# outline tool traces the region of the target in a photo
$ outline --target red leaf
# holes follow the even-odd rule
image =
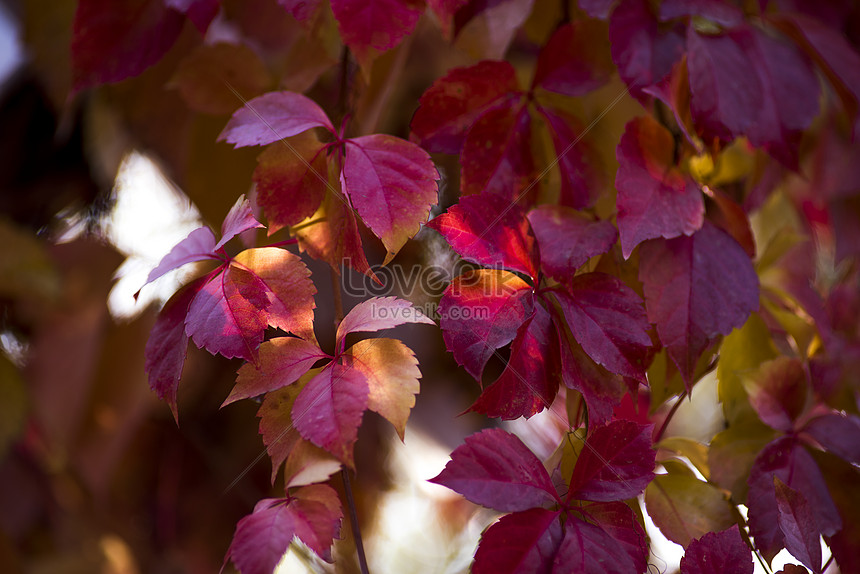
[[[410,323],[435,325],[435,323],[409,302],[409,301],[393,297],[373,297],[355,305],[343,319],[337,329],[336,339],[340,345],[348,333],[361,332],[371,332],[391,329],[397,326]]]
[[[338,537],[342,513],[336,492],[328,485],[313,485],[298,489],[292,497],[284,499],[264,499],[257,503],[252,514],[240,520],[225,559],[229,558],[243,574],[271,574],[286,551],[293,538],[297,537],[322,558],[331,561],[330,549],[334,538]]]
[[[601,273],[588,273],[577,276],[570,281],[568,293],[560,290],[555,292],[573,336],[586,352],[595,362],[613,372],[644,381],[646,364],[652,342],[648,332],[650,328],[640,297],[616,277]]]
[[[267,148],[258,158],[258,164],[253,175],[253,180],[256,184],[257,195],[256,202],[263,210],[268,221],[269,236],[284,227],[294,225],[312,216],[319,208],[326,194],[327,178],[328,172],[324,145],[311,134],[306,132],[310,137],[299,136],[293,139],[289,146],[276,143]]]
[[[612,57],[621,78],[628,86],[633,96],[643,99],[643,90],[658,83],[670,73],[674,64],[679,61],[685,50],[685,26],[681,23],[664,23],[658,22],[647,0],[627,0],[619,5],[612,14],[609,25],[609,33]]]
[[[585,445],[576,463],[570,482],[569,499],[600,501],[619,501],[634,497],[643,492],[653,476],[656,452],[652,448],[651,436],[652,426],[638,424],[631,421],[615,420],[604,426],[593,428],[586,440]]]
[[[222,236],[219,242],[215,246],[213,250],[216,251],[225,245],[233,237],[251,229],[265,227],[259,223],[251,211],[250,203],[242,194],[227,215],[222,223],[221,232]]]
[[[569,96],[581,96],[606,84],[614,72],[614,67],[610,56],[609,43],[605,27],[602,23],[586,19],[579,19],[557,29],[540,52],[533,81],[533,86]]]
[[[530,226],[522,210],[515,204],[511,204],[496,196],[482,194],[462,198],[457,205],[450,207],[447,212],[431,220],[427,225],[442,234],[454,250],[466,260],[486,267],[503,268],[524,273],[533,278],[537,276],[539,261],[538,249]]]
[[[703,196],[697,184],[688,176],[683,175],[675,166],[673,157],[675,145],[671,133],[649,115],[629,121],[616,151],[619,167],[616,177],[618,221],[623,256],[628,258],[636,245],[645,240],[660,237],[668,239],[682,235],[690,235],[702,227],[704,212]]]
[[[430,206],[436,203],[438,173],[432,161],[426,152],[414,144],[389,135],[372,135],[347,140],[342,177],[343,189],[367,226],[381,239],[389,253],[388,258],[396,254],[406,241],[418,232],[420,224],[427,220]]]
[[[541,267],[544,273],[561,283],[570,282],[579,268],[590,258],[607,252],[617,240],[618,232],[610,221],[595,220],[573,209],[564,206],[542,205],[528,213],[528,220],[540,246]]]
[[[444,37],[450,40],[451,34],[451,29],[455,13],[462,7],[470,1],[468,0],[427,0],[427,4],[436,15],[439,21]]]
[[[816,417],[807,423],[803,431],[812,437],[828,451],[851,463],[860,464],[860,419],[855,415],[845,415],[834,413]]]
[[[247,102],[243,107],[236,111],[216,140],[234,144],[235,148],[256,145],[266,145],[298,134],[316,127],[323,127],[335,134],[333,126],[324,111],[313,101],[301,94],[285,91],[264,94]]]
[[[802,566],[795,564],[787,564],[780,570],[775,574],[807,574],[810,572]]]
[[[424,9],[424,2],[420,0],[331,0],[331,9],[337,21],[342,40],[356,55],[359,61],[364,60],[370,48],[383,52],[397,46],[402,39],[412,33],[418,20]]]
[[[701,17],[726,27],[735,26],[742,23],[744,18],[743,12],[737,7],[719,0],[664,0],[660,5],[660,20],[664,21],[686,16]]]
[[[185,318],[189,305],[207,279],[202,277],[183,287],[172,296],[159,313],[146,344],[144,353],[145,359],[145,370],[148,374],[150,387],[154,390],[159,398],[167,402],[176,421],[178,422],[177,391],[187,353],[188,337],[185,332]]]
[[[79,90],[136,76],[157,62],[166,54],[180,34],[185,19],[181,13],[169,7],[161,0],[132,0],[121,2],[109,0],[82,0],[77,4],[72,32],[71,49],[73,88]]]
[[[534,300],[531,287],[517,276],[504,271],[480,269],[458,276],[445,291],[439,305],[440,323],[446,347],[453,355],[458,364],[462,366],[479,382],[486,363],[496,350],[510,343],[515,337],[519,328],[534,312]]]
[[[841,520],[821,473],[811,456],[794,437],[782,437],[769,444],[757,457],[748,478],[749,490],[747,498],[750,532],[755,539],[756,545],[766,559],[771,560],[784,545],[784,535],[779,526],[778,518],[779,512],[774,485],[775,477],[804,496],[813,510],[813,519],[818,530],[827,537],[840,530]]]
[[[519,91],[513,66],[506,61],[483,61],[470,67],[452,69],[444,76],[436,80],[424,93],[419,100],[419,106],[411,121],[411,139],[429,151],[453,154],[460,153],[467,130],[489,106],[507,94]]]
[[[248,362],[239,369],[236,385],[221,407],[241,399],[258,396],[295,382],[319,360],[328,357],[315,343],[292,337],[276,337],[260,345],[257,365]]]
[[[725,574],[729,572],[740,574],[752,574],[754,570],[753,560],[750,550],[742,539],[737,525],[723,531],[707,533],[698,540],[693,540],[686,550],[685,555],[681,558],[680,567],[681,574]]]
[[[516,200],[536,183],[536,173],[531,146],[531,117],[520,96],[513,96],[506,99],[504,103],[490,109],[480,116],[468,132],[461,153],[461,194],[466,195],[485,193],[496,194],[508,200]]]
[[[788,486],[777,477],[773,478],[778,512],[777,519],[779,527],[785,538],[785,546],[788,551],[816,574],[820,573],[822,557],[819,532],[816,527],[812,509],[806,498],[799,492]]]
[[[656,325],[659,337],[689,388],[697,360],[704,350],[721,334],[725,335],[743,324],[751,312],[758,308],[758,278],[749,259],[741,247],[724,232],[706,222],[702,228],[690,237],[683,236],[669,240],[651,240],[640,247],[640,279],[643,283],[649,320]]]
[[[504,516],[484,532],[480,541],[471,570],[472,574],[516,574],[528,572],[548,572],[557,551],[563,535],[559,518],[560,512],[537,508],[532,508],[523,512]]]
[[[805,370],[799,359],[783,356],[763,364],[756,373],[743,379],[750,403],[764,423],[777,430],[789,433],[794,427],[794,422],[803,412],[807,403],[808,385]]]
[[[536,507],[548,507],[558,502],[558,496],[547,472],[540,460],[526,447],[518,437],[500,429],[487,429],[465,438],[465,443],[454,450],[448,463],[441,473],[430,481],[447,487],[461,494],[473,503],[505,512],[521,511]]]
[[[338,364],[332,363],[310,380],[301,392],[293,405],[292,416],[295,427],[303,437],[329,452],[349,466],[353,468],[353,446],[357,438],[357,433],[363,414],[367,407],[369,390],[366,378],[360,371]]]
[[[220,4],[219,0],[164,0],[165,5],[174,9],[186,15],[202,35],[205,35],[209,26],[217,14],[220,8]]]
[[[571,515],[566,522],[564,536],[554,560],[552,574],[562,574],[572,572],[579,574],[631,574],[644,572],[647,566],[648,548],[645,535],[629,507],[622,503],[611,503],[602,505],[590,505],[584,509],[587,513],[595,512],[594,516],[602,519],[593,524]]]
[[[194,230],[184,239],[174,246],[171,250],[149,274],[146,281],[147,284],[157,279],[167,273],[188,263],[210,259],[219,259],[214,253],[216,241],[213,233],[210,228],[205,226]]]
[[[617,3],[617,0],[579,0],[578,4],[580,9],[587,13],[590,17],[606,20],[612,11],[613,6]]]
[[[511,420],[521,416],[528,418],[551,406],[558,390],[558,366],[559,362],[557,342],[549,314],[541,305],[534,305],[534,314],[518,329],[516,337],[511,346],[510,358],[502,374],[491,386],[484,391],[470,409],[488,416]]]

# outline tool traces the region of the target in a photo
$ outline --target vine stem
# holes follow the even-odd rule
[[[669,423],[677,411],[683,401],[687,397],[687,392],[683,391],[676,402],[672,407],[669,413],[668,413],[661,426],[654,438],[654,444],[660,441]]]

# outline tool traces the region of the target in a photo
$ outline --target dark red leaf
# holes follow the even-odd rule
[[[747,212],[738,203],[722,190],[708,187],[704,190],[710,201],[707,202],[707,216],[710,221],[728,233],[740,244],[751,259],[755,259],[756,253],[755,241]]]
[[[706,222],[702,228],[690,237],[683,236],[669,240],[652,240],[640,246],[640,265],[639,276],[643,283],[649,320],[656,325],[659,337],[682,374],[686,385],[691,385],[697,359],[717,336],[727,334],[744,323],[751,312],[758,308],[758,278],[749,259],[741,247],[723,231]]]
[[[815,417],[806,424],[803,431],[812,437],[823,447],[828,451],[851,463],[860,464],[860,419],[855,415],[844,415],[836,413]]]
[[[484,532],[479,543],[471,570],[472,574],[517,574],[529,572],[549,572],[563,535],[558,511],[552,511],[540,508],[532,508],[523,512],[504,516]]]
[[[419,100],[419,106],[411,121],[411,139],[429,151],[453,154],[460,153],[467,130],[489,106],[507,94],[517,92],[518,88],[513,66],[506,61],[483,61],[470,67],[452,69],[444,76],[436,80],[424,93]]]
[[[532,86],[570,96],[581,96],[606,84],[614,71],[605,24],[584,18],[561,26],[549,39],[539,55]]]
[[[81,0],[77,6],[74,20],[71,45],[73,88],[79,90],[136,76],[160,60],[174,44],[180,33],[185,19],[181,13],[169,7],[161,0],[132,0],[121,2],[109,0]]]
[[[266,145],[298,134],[316,127],[323,127],[333,133],[335,131],[325,112],[313,101],[301,94],[285,91],[268,93],[248,101],[244,106],[235,112],[217,139],[233,144],[235,148],[256,145]]]
[[[217,14],[220,8],[220,0],[165,0],[165,5],[174,9],[186,15],[202,35],[205,35],[209,26]]]
[[[222,237],[212,250],[216,251],[225,245],[233,237],[251,229],[264,227],[255,217],[251,210],[250,202],[242,194],[227,215],[222,223],[221,231]]]
[[[318,11],[322,0],[278,0],[278,4],[282,6],[298,21],[303,22],[313,17]]]
[[[403,38],[411,34],[424,8],[424,0],[331,0],[331,9],[337,21],[342,40],[356,55],[359,61],[363,61],[371,49],[381,52],[387,51],[400,43]]]
[[[523,511],[535,507],[548,507],[558,502],[558,496],[547,472],[540,460],[526,447],[518,437],[500,429],[487,429],[466,438],[465,443],[454,450],[448,463],[441,473],[430,481],[447,487],[461,494],[473,503],[505,512]]]
[[[496,350],[510,343],[515,337],[519,328],[534,312],[534,300],[531,287],[517,276],[504,271],[480,269],[458,276],[445,291],[439,305],[440,323],[446,347],[462,367],[479,382],[486,363]]]
[[[191,301],[202,287],[207,278],[202,277],[183,287],[172,296],[159,313],[146,344],[144,353],[145,359],[145,370],[148,374],[150,387],[155,391],[159,398],[168,404],[178,423],[177,392],[187,352],[188,338],[185,332],[185,318]]]
[[[646,364],[652,342],[648,332],[650,328],[640,297],[616,277],[602,273],[589,273],[576,276],[570,281],[568,292],[559,291],[555,292],[572,334],[583,349],[594,361],[612,372],[644,381]]]
[[[616,177],[618,222],[622,251],[625,258],[629,257],[635,246],[645,240],[660,237],[668,239],[682,235],[690,235],[702,227],[704,212],[704,200],[698,185],[688,176],[683,175],[674,165],[674,142],[671,133],[649,115],[629,121],[616,151],[619,167]]]
[[[342,177],[342,187],[364,222],[376,236],[380,238],[389,253],[389,260],[413,236],[418,232],[420,224],[427,221],[430,206],[436,203],[438,173],[428,154],[417,145],[389,135],[369,135],[347,140]]]
[[[431,220],[427,225],[442,234],[454,250],[466,260],[487,267],[508,269],[536,277],[539,265],[539,255],[532,231],[522,209],[517,205],[490,194],[462,197],[457,205],[452,206],[447,212]]]
[[[466,195],[486,193],[499,195],[509,201],[519,200],[526,192],[532,190],[536,182],[536,173],[531,146],[531,117],[520,96],[513,96],[506,99],[504,105],[495,106],[481,115],[467,133],[460,157],[461,167],[461,194]]]
[[[625,0],[613,11],[609,24],[609,35],[611,42],[611,53],[620,77],[628,86],[632,95],[641,99],[644,89],[656,84],[670,73],[674,64],[679,61],[685,50],[685,27],[681,22],[665,24],[658,22],[647,0]]]
[[[652,425],[639,425],[633,421],[615,420],[604,426],[593,428],[586,440],[585,445],[576,463],[570,482],[568,498],[580,500],[605,501],[619,501],[634,497],[643,492],[653,476],[656,454],[652,447],[651,437]]]
[[[436,325],[435,323],[409,302],[410,301],[393,297],[373,297],[362,302],[353,307],[338,326],[336,340],[340,343],[348,333],[359,332],[371,332],[391,329],[397,326],[410,323]]]
[[[550,407],[558,390],[559,378],[558,367],[559,363],[557,341],[549,314],[540,304],[534,306],[534,315],[520,327],[512,344],[510,358],[503,372],[497,380],[481,394],[470,410],[482,413],[490,417],[500,417],[506,420],[516,419],[521,416],[528,418],[541,411]]]
[[[816,574],[820,574],[822,557],[820,541],[820,533],[816,527],[812,509],[806,498],[799,492],[788,486],[777,477],[773,478],[778,512],[777,519],[779,527],[784,536],[785,546],[788,551]]]
[[[529,212],[527,216],[540,247],[541,269],[549,276],[562,283],[570,282],[579,268],[590,258],[607,252],[617,240],[618,232],[610,221],[595,220],[576,210],[563,206],[543,205]]]
[[[617,2],[619,0],[579,0],[578,4],[580,8],[592,17],[606,20],[608,18],[613,7]]]
[[[562,574],[572,572],[579,574],[631,574],[644,572],[647,567],[648,548],[645,535],[629,507],[622,503],[607,503],[609,504],[589,505],[582,509],[595,523],[587,522],[571,515],[565,525],[564,537],[553,562],[552,574]]]
[[[787,564],[780,570],[775,574],[809,574],[808,570],[802,566],[795,564]]]
[[[838,531],[841,525],[841,520],[821,473],[811,456],[794,437],[782,437],[769,444],[757,457],[748,479],[749,491],[747,499],[750,533],[755,538],[756,546],[767,560],[771,560],[784,545],[785,538],[778,521],[779,512],[774,485],[774,476],[804,496],[813,510],[813,518],[816,528],[827,537]]]
[[[806,406],[809,387],[805,370],[799,359],[783,356],[763,364],[756,373],[746,376],[743,380],[751,404],[763,422],[775,429],[784,432],[790,432],[794,427],[794,423],[803,412]]]
[[[363,413],[367,409],[369,389],[367,379],[360,371],[332,362],[306,384],[293,405],[292,416],[295,427],[303,437],[329,452],[349,466],[353,468],[353,448]]]
[[[241,399],[255,397],[295,382],[319,360],[328,357],[315,343],[292,337],[276,337],[260,345],[257,365],[248,362],[239,369],[236,385],[222,405],[226,405]]]
[[[664,0],[660,5],[660,17],[662,21],[688,16],[701,17],[726,27],[736,26],[744,21],[744,15],[741,9],[722,0]]]
[[[687,548],[685,554],[681,559],[680,566],[681,574],[726,574],[730,572],[738,574],[752,574],[754,570],[753,560],[750,550],[744,542],[741,536],[737,524],[728,529],[720,532],[711,532],[692,542]]]
[[[860,572],[860,542],[860,517],[856,511],[860,506],[860,491],[857,487],[860,482],[860,470],[854,465],[848,463],[834,456],[823,454],[816,457],[819,465],[826,480],[842,521],[842,526],[840,530],[831,536],[825,536],[825,540],[830,548],[842,572],[849,573]]]
[[[177,244],[171,250],[149,274],[146,281],[147,284],[157,279],[167,273],[188,263],[210,259],[218,259],[214,252],[216,243],[214,234],[209,227],[201,227],[190,232],[188,236]]]
[[[453,20],[454,16],[459,9],[469,2],[469,0],[427,0],[427,4],[434,13],[439,21],[443,34],[447,39],[451,39],[451,28],[453,24]]]

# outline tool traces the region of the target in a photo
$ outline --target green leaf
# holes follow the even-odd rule
[[[748,489],[747,478],[757,455],[776,435],[775,431],[762,423],[753,413],[741,420],[719,433],[712,439],[708,455],[708,461],[711,471],[711,480],[718,486],[731,492],[733,501],[737,503],[745,503]]]
[[[723,406],[723,412],[730,425],[753,412],[743,385],[743,378],[757,369],[764,362],[779,356],[772,341],[769,329],[758,314],[754,313],[740,329],[736,329],[725,338],[720,349],[720,359],[717,367],[718,389],[718,397]]]

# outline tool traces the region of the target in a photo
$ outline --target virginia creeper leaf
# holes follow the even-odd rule
[[[581,96],[606,84],[615,70],[610,56],[609,43],[605,27],[601,22],[585,19],[579,19],[564,25],[557,29],[544,46],[538,58],[532,86],[569,96]]]
[[[446,39],[451,39],[451,30],[455,13],[462,7],[470,1],[468,0],[427,0],[427,4],[434,13],[439,21],[443,34]]]
[[[217,259],[214,253],[216,243],[214,234],[209,227],[204,226],[190,232],[188,236],[177,244],[171,250],[148,275],[146,283],[150,283],[167,273],[188,263],[210,259]]]
[[[293,424],[303,437],[329,452],[349,466],[353,466],[353,448],[362,416],[368,405],[369,386],[366,377],[359,371],[337,363],[331,363],[309,381],[294,403],[292,411]]]
[[[840,530],[831,536],[825,536],[826,541],[832,552],[842,572],[855,572],[860,571],[860,553],[858,553],[858,540],[860,540],[860,520],[857,514],[856,510],[860,504],[860,490],[856,486],[860,481],[860,472],[857,467],[828,454],[824,453],[816,457],[817,461],[828,484],[842,521],[842,526]]]
[[[473,574],[515,574],[527,572],[549,572],[563,535],[558,512],[535,507],[521,512],[504,516],[484,532],[479,543],[471,570]]]
[[[666,0],[660,4],[660,19],[664,21],[687,16],[703,17],[724,27],[736,26],[743,21],[744,13],[737,7],[718,0]]]
[[[614,420],[604,426],[593,428],[586,440],[585,447],[578,459],[571,478],[568,498],[597,501],[618,501],[636,496],[641,493],[652,479],[656,454],[651,445],[651,425],[641,425],[632,421]]]
[[[644,380],[648,349],[652,343],[648,333],[650,328],[640,297],[619,279],[607,274],[595,272],[576,276],[570,282],[568,291],[556,291],[557,297],[574,338],[594,361],[611,371],[626,376]]]
[[[221,238],[215,246],[214,251],[218,250],[226,244],[233,237],[251,229],[265,227],[259,223],[251,211],[250,203],[243,194],[237,200],[222,223],[221,232]]]
[[[433,321],[423,314],[408,301],[400,299],[393,297],[374,297],[366,300],[354,306],[344,318],[338,327],[336,337],[337,341],[341,342],[348,333],[359,332],[370,332],[391,329],[397,326],[410,323],[436,325]]]
[[[531,287],[516,275],[501,270],[479,269],[462,274],[454,279],[443,295],[438,308],[446,348],[453,353],[455,360],[479,382],[486,363],[496,350],[510,343],[515,337],[519,328],[534,312],[534,300]]]
[[[367,226],[381,239],[389,253],[388,258],[393,257],[406,241],[418,232],[420,224],[427,220],[430,206],[436,202],[438,173],[428,154],[416,145],[393,136],[378,134],[347,140],[342,179],[344,190]]]
[[[623,256],[628,258],[636,245],[645,240],[660,237],[668,239],[682,235],[690,235],[702,227],[704,212],[703,196],[696,183],[688,176],[683,175],[674,165],[674,141],[670,132],[648,115],[629,121],[615,153],[619,163],[615,184],[617,189],[618,224]]]
[[[729,572],[740,574],[752,574],[754,569],[752,556],[750,550],[742,539],[737,524],[728,529],[718,532],[710,532],[691,542],[680,562],[680,568],[681,574],[723,574]]]
[[[401,42],[403,38],[411,34],[420,16],[424,10],[424,2],[420,0],[331,0],[331,9],[337,21],[343,42],[352,49],[359,61],[364,60],[370,48],[382,52],[392,48]]]
[[[723,231],[706,222],[702,228],[690,237],[683,236],[669,240],[651,240],[640,247],[640,263],[639,276],[644,285],[646,308],[649,320],[656,325],[658,335],[673,361],[677,365],[688,388],[691,384],[697,360],[712,341],[721,334],[726,335],[735,327],[743,325],[750,313],[758,308],[758,279],[749,258],[740,246]]]
[[[733,500],[740,503],[746,503],[748,488],[747,479],[758,455],[776,436],[776,432],[761,422],[757,417],[751,415],[732,421],[729,428],[716,434],[712,440],[708,452],[708,463],[711,470],[711,480],[719,487],[731,492]]]
[[[319,360],[328,357],[315,343],[293,337],[276,337],[260,345],[257,364],[247,363],[239,369],[236,385],[222,405],[222,407],[238,400],[258,396],[295,382]]]
[[[541,267],[545,274],[562,283],[571,281],[577,270],[590,258],[607,252],[617,240],[618,233],[611,222],[592,219],[578,211],[564,206],[543,205],[529,212],[528,219],[538,243],[541,247],[540,253]]]
[[[793,429],[795,420],[803,413],[807,401],[808,385],[803,365],[798,359],[784,356],[762,364],[758,371],[745,377],[743,382],[751,404],[763,422],[779,431],[788,432]]]
[[[399,340],[384,338],[376,338],[361,341],[352,346],[346,354],[349,366],[361,372],[366,378],[369,390],[368,399],[368,408],[379,414],[393,425],[399,436],[403,441],[407,420],[411,410],[415,403],[415,397],[419,392],[420,388],[418,380],[421,376],[417,360],[411,350]]]
[[[220,8],[220,4],[219,0],[164,0],[165,5],[174,9],[186,15],[203,36],[206,32],[210,24],[217,14]]]
[[[505,512],[525,511],[534,507],[545,507],[558,502],[558,496],[547,472],[542,463],[517,436],[500,429],[485,429],[466,438],[464,443],[452,452],[451,459],[441,473],[431,480],[461,494],[473,503]]]
[[[514,68],[510,63],[503,61],[483,61],[473,66],[453,69],[433,83],[419,99],[419,106],[411,121],[411,139],[429,151],[453,154],[460,153],[467,130],[487,108],[502,97],[518,90]]]
[[[821,573],[821,564],[822,558],[820,541],[820,533],[816,527],[812,509],[806,498],[799,492],[788,486],[775,475],[774,480],[775,495],[778,511],[777,519],[779,527],[785,537],[785,546],[788,551],[816,574]]]
[[[855,415],[845,415],[834,413],[816,417],[809,421],[802,430],[811,436],[828,451],[851,463],[860,464],[860,419]]]
[[[584,507],[592,518],[599,518],[593,524],[570,515],[565,525],[564,537],[553,562],[552,574],[561,574],[569,572],[588,574],[631,574],[645,571],[648,553],[645,536],[629,507],[621,503],[611,503]]]
[[[304,95],[287,91],[265,93],[247,102],[243,107],[236,111],[218,137],[218,141],[225,141],[237,147],[269,144],[298,134],[316,127],[323,127],[335,134],[333,126],[324,111],[314,102]]]
[[[539,264],[539,255],[532,231],[522,210],[515,204],[511,204],[496,196],[488,194],[464,197],[446,212],[430,221],[427,226],[439,231],[455,251],[466,260],[484,266],[522,272],[536,278]]]

